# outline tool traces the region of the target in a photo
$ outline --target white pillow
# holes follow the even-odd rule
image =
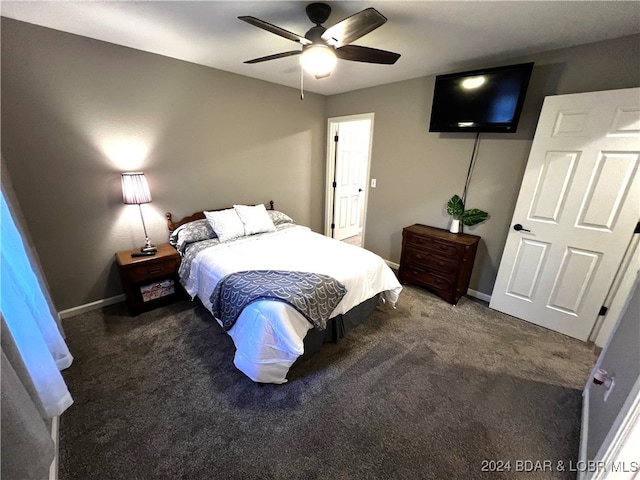
[[[234,209],[225,209],[227,210],[215,211],[204,211],[204,215],[221,242],[223,242],[244,236],[245,234],[243,223]]]
[[[262,204],[253,206],[239,205],[234,205],[235,210],[244,225],[244,231],[245,235],[250,235],[260,233],[276,231],[276,227],[268,214],[264,205]]]

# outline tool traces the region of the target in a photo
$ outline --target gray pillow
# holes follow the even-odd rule
[[[285,214],[279,211],[273,210],[266,210],[275,226],[282,224],[287,223],[295,224],[295,222],[292,218]]]
[[[206,219],[200,219],[182,225],[172,232],[169,238],[169,243],[175,247],[182,255],[188,245],[195,242],[216,238],[216,235]]]

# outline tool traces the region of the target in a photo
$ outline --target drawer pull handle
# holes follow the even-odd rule
[[[156,269],[151,269],[147,271],[148,274],[152,274],[159,273],[161,270],[161,268],[154,268]]]

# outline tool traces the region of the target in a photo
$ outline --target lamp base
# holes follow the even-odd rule
[[[151,243],[148,237],[146,237],[145,245],[139,250],[144,253],[153,253],[157,252],[157,247],[151,244]]]

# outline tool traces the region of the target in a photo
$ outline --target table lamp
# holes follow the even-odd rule
[[[157,248],[151,244],[147,232],[142,211],[141,204],[151,202],[151,197],[149,187],[143,172],[127,172],[122,174],[122,184],[123,200],[124,204],[137,204],[140,210],[140,214],[145,234],[145,244],[139,251],[149,254],[156,252]]]

